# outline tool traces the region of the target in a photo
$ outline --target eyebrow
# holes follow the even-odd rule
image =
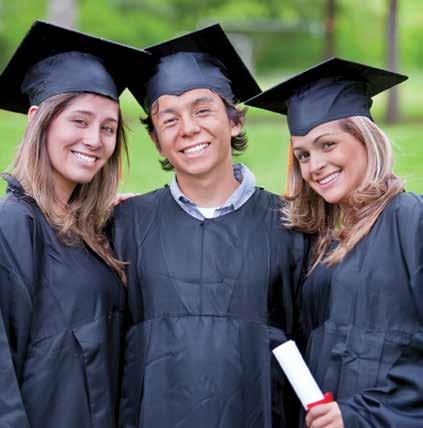
[[[157,117],[159,117],[163,115],[168,113],[172,113],[174,114],[177,112],[172,108],[169,108],[165,109],[161,111],[157,112]]]
[[[213,103],[214,101],[213,97],[205,96],[204,97],[200,97],[196,99],[190,104],[192,108],[202,103]],[[176,114],[176,110],[172,108],[168,108],[158,112],[157,115],[159,117],[162,115],[169,113],[170,113]]]
[[[202,103],[207,102],[214,102],[214,100],[213,98],[208,96],[204,96],[204,97],[197,98],[197,99],[193,101],[191,105],[194,106],[195,106]]]
[[[322,134],[317,137],[313,140],[313,144],[317,143],[320,139],[326,136],[331,135],[335,135],[335,133],[325,133],[323,134]]]
[[[322,138],[328,136],[335,135],[335,133],[325,133],[318,136],[314,139],[312,143],[313,145],[317,143]],[[299,151],[303,150],[303,147],[301,145],[295,148],[293,146],[293,151]]]
[[[75,110],[71,112],[74,113],[84,114],[90,116],[94,116],[94,113],[88,110]],[[117,123],[118,123],[118,121],[117,119],[112,117],[109,117],[104,120],[109,121],[111,121]]]

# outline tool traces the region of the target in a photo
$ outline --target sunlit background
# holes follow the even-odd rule
[[[408,190],[423,193],[423,4],[420,0],[186,0],[13,0],[0,0],[0,64],[2,69],[34,19],[41,19],[139,47],[145,47],[219,21],[253,72],[262,88],[266,89],[279,81],[331,56],[337,56],[405,73],[411,77],[392,95],[385,94],[375,97],[373,112],[375,119],[391,138],[395,152],[395,171],[406,179]],[[249,142],[248,151],[237,159],[248,165],[256,175],[258,184],[279,193],[283,192],[286,172],[285,168],[288,136],[285,118],[275,114],[252,109],[248,110],[246,126]],[[121,186],[122,191],[144,192],[169,182],[171,174],[161,171],[156,151],[138,120],[143,114],[129,92],[122,96],[122,106],[129,129],[130,170],[126,171]],[[0,153],[0,169],[5,170],[13,158],[15,148],[22,137],[26,121],[25,115],[0,111],[0,130],[2,137],[2,149]],[[0,185],[0,193],[4,191],[4,185]]]

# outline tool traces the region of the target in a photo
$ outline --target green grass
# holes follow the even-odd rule
[[[257,176],[257,184],[277,193],[283,192],[285,182],[287,145],[289,140],[285,118],[275,114],[251,108],[247,115],[246,129],[249,139],[249,146],[246,152],[240,156],[236,157],[236,161],[245,163]],[[395,157],[395,172],[406,179],[407,190],[423,194],[423,145],[421,139],[423,132],[423,114],[421,92],[414,83],[402,96],[408,101],[403,113],[404,123],[393,126],[381,125],[393,142]],[[162,171],[158,162],[159,157],[154,146],[137,118],[140,113],[139,107],[128,93],[125,93],[122,100],[122,106],[129,128],[128,137],[131,167],[129,173],[126,171],[121,186],[121,191],[143,193],[170,182],[171,174]],[[3,138],[3,144],[0,153],[0,169],[3,170],[11,163],[17,143],[21,140],[26,122],[26,116],[0,111],[0,131]],[[384,104],[383,97],[376,97],[374,110],[376,119],[382,116]],[[3,194],[5,185],[1,182],[0,193]],[[412,97],[413,90],[420,98]]]

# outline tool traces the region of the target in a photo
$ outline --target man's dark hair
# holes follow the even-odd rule
[[[243,126],[247,110],[246,106],[242,109],[237,108],[233,102],[221,97],[225,107],[228,118],[236,125],[240,125]],[[242,153],[247,148],[248,142],[247,136],[245,131],[242,130],[238,135],[231,138],[232,154],[236,156]],[[154,135],[157,141],[157,134],[150,114],[145,118],[140,118],[141,123],[144,125],[149,133]],[[163,170],[170,171],[174,169],[173,166],[167,158],[159,160]],[[154,109],[154,102],[152,107]]]

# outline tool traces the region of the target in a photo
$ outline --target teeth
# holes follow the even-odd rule
[[[93,163],[96,161],[96,157],[90,156],[78,152],[72,151],[73,155],[79,159],[86,162]]]
[[[208,147],[208,145],[207,143],[204,143],[197,145],[186,149],[185,148],[184,153],[189,154],[196,153],[201,151]]]
[[[324,178],[325,179],[318,180],[319,184],[321,184],[323,185],[328,183],[334,180],[340,173],[338,172],[336,172]]]

